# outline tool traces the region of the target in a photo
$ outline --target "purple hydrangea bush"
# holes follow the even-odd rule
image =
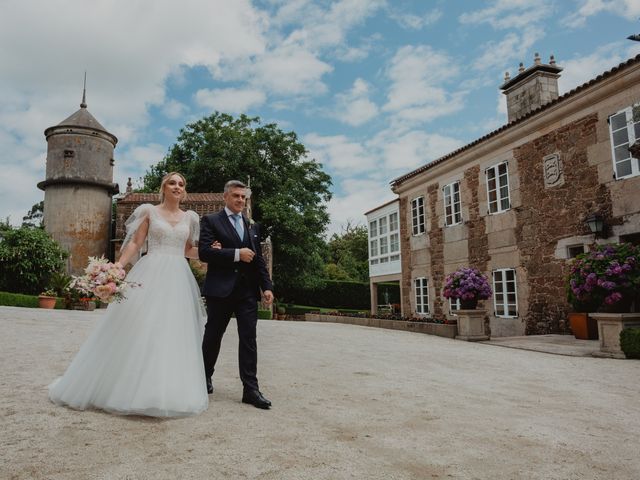
[[[597,245],[590,251],[578,256],[571,261],[568,279],[569,291],[569,300],[592,304],[598,307],[605,305],[611,306],[623,301],[628,302],[636,295],[640,286],[640,247],[627,243]]]
[[[486,276],[481,273],[478,269],[470,267],[463,267],[450,274],[446,277],[443,292],[444,298],[459,299],[463,302],[471,302],[490,298],[493,292]]]

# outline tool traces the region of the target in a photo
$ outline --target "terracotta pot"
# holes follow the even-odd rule
[[[53,309],[55,306],[57,298],[55,297],[40,295],[38,298],[39,308]]]
[[[568,315],[570,326],[575,338],[585,340],[598,340],[598,329],[596,320],[589,315],[589,313],[583,312],[570,312]]]

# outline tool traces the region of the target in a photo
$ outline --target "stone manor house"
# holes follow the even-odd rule
[[[552,57],[545,65],[536,53],[533,66],[520,69],[512,79],[507,72],[501,89],[506,97],[509,123],[462,147],[391,181],[391,188],[398,198],[366,213],[369,227],[369,261],[373,312],[378,308],[377,283],[391,281],[400,283],[402,315],[453,319],[458,306],[441,296],[446,275],[462,266],[475,266],[491,280],[494,296],[480,305],[489,314],[485,326],[495,336],[568,332],[565,280],[569,258],[588,250],[594,243],[640,242],[640,54],[559,97],[557,81],[562,70]]]

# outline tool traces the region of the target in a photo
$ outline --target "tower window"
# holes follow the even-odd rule
[[[64,152],[64,158],[71,158],[75,157],[75,152],[76,151],[72,150],[65,149]]]

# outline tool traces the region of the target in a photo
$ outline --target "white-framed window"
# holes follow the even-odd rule
[[[428,282],[427,278],[423,277],[419,277],[414,280],[415,299],[416,305],[416,313],[421,314],[429,314]]]
[[[392,232],[399,230],[398,217],[398,213],[396,212],[389,215],[389,231]]]
[[[398,233],[394,233],[389,236],[390,249],[390,252],[399,252],[400,248],[399,243],[399,235]]]
[[[369,261],[370,265],[378,265],[398,261],[400,258],[399,216],[399,212],[393,212],[380,215],[376,218],[369,218]]]
[[[628,107],[614,114],[609,117],[609,126],[611,142],[613,165],[616,180],[640,174],[640,159],[632,157],[627,147],[640,138],[640,104]]]
[[[383,235],[387,234],[387,216],[379,218],[378,222],[379,230],[379,235]]]
[[[386,237],[382,237],[379,239],[380,245],[379,243],[380,249],[380,255],[386,255],[389,253],[388,250],[388,237],[384,236]]]
[[[424,203],[424,196],[419,197],[415,198],[411,201],[412,215],[412,231],[413,235],[419,235],[425,233],[425,226]]]
[[[369,237],[372,238],[377,237],[378,235],[377,224],[377,220],[372,220],[374,221],[369,222]]]
[[[444,206],[445,214],[445,225],[450,226],[462,223],[461,209],[460,192],[459,182],[454,182],[443,187]]]
[[[518,316],[517,297],[516,270],[512,269],[499,269],[493,271],[494,309],[496,317],[512,318]]]
[[[374,257],[378,256],[378,240],[376,239],[370,241],[370,250],[369,255],[370,257]]]
[[[488,199],[488,212],[491,214],[504,212],[510,208],[508,169],[508,162],[503,162],[486,169],[486,175]]]

